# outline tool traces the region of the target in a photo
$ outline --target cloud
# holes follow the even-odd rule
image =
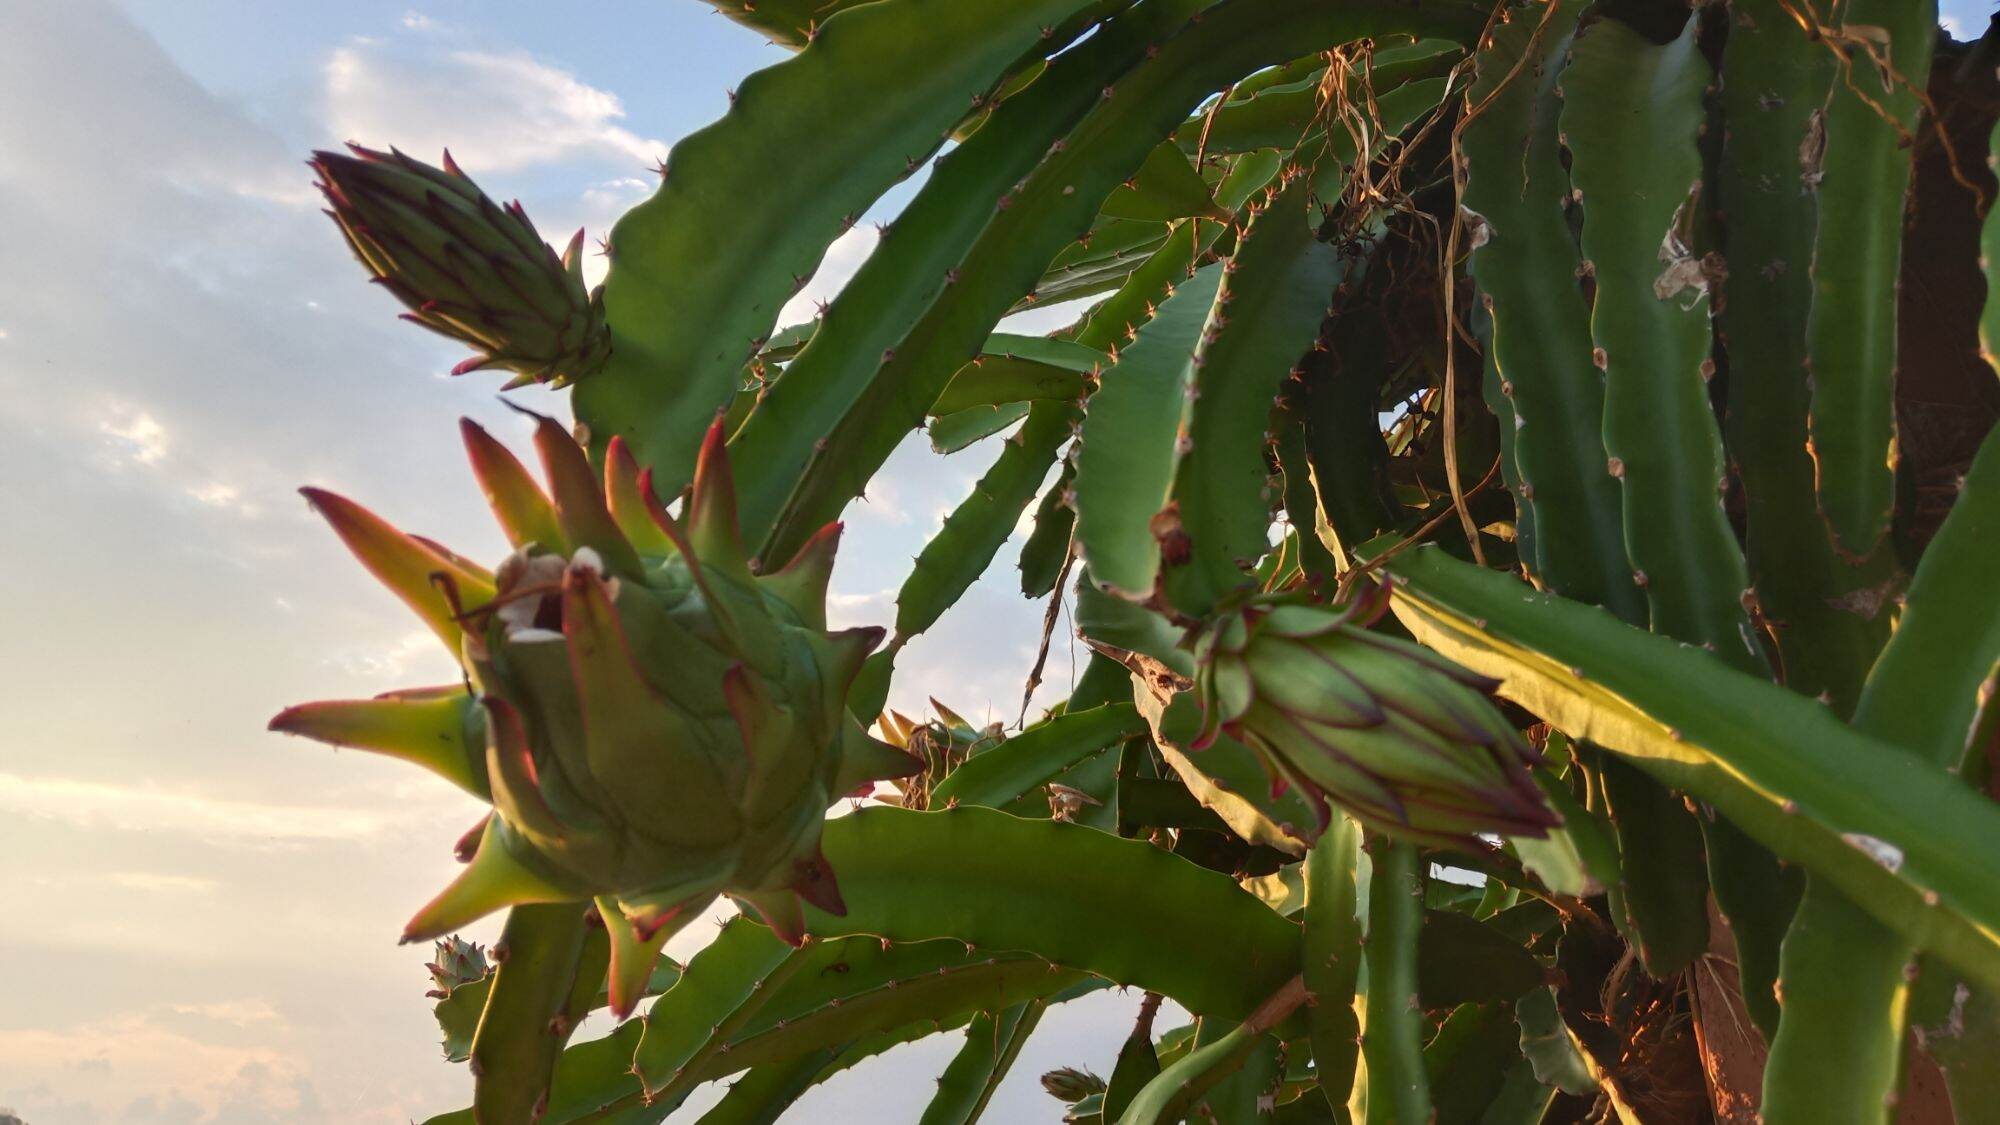
[[[609,268],[609,260],[601,251],[597,241],[603,237],[623,214],[644,200],[659,185],[656,177],[627,176],[596,182],[585,189],[571,208],[554,210],[549,213],[552,225],[542,228],[561,250],[563,243],[558,233],[581,226],[591,239],[583,256],[582,269],[586,285],[594,287],[602,282]]]
[[[230,1009],[232,1005],[208,1005],[123,1014],[62,1029],[0,1029],[0,1083],[7,1074],[42,1077],[43,1083],[5,1091],[29,1122],[37,1121],[46,1107],[68,1120],[85,1120],[90,1110],[97,1110],[95,1119],[161,1125],[171,1122],[205,1125],[258,1121],[299,1120],[317,1116],[319,1096],[294,1059],[280,1047],[220,1041],[176,1026],[185,1014],[215,1016],[196,1008]],[[45,1084],[52,1079],[64,1095],[59,1102]]]
[[[392,643],[385,645],[369,641],[335,650],[324,659],[326,664],[354,677],[371,680],[380,679],[401,682],[411,679],[424,678],[445,682],[457,673],[457,665],[443,648],[435,635],[425,630],[411,630],[402,634]]]
[[[82,827],[190,835],[212,842],[257,847],[337,839],[367,838],[382,833],[395,822],[395,816],[382,810],[276,804],[212,797],[196,791],[113,784],[73,778],[0,773],[0,810],[12,815],[65,822]]]
[[[216,880],[203,877],[177,874],[135,871],[108,872],[104,877],[105,881],[120,888],[152,893],[180,895],[204,893],[214,890],[218,885]]]
[[[189,497],[206,506],[236,511],[244,516],[255,516],[258,512],[256,506],[243,503],[241,490],[237,487],[220,481],[212,481],[202,484],[188,487],[185,491]]]
[[[877,524],[896,525],[909,525],[914,519],[903,502],[902,491],[894,483],[879,475],[868,483],[866,493],[842,515],[848,521],[866,520]]]
[[[356,42],[332,51],[324,70],[326,123],[336,137],[378,147],[394,146],[431,161],[448,145],[459,163],[473,171],[506,172],[567,160],[593,158],[645,166],[666,156],[666,143],[645,138],[616,123],[626,116],[619,98],[521,52],[461,50],[412,57],[394,53],[378,42]]]
[[[1040,492],[1036,500],[1023,507],[1014,524],[1013,536],[1024,539],[1032,534],[1037,525],[1037,517],[1040,510]],[[1009,544],[1014,543],[1011,538]]]
[[[585,190],[582,196],[583,203],[592,209],[609,210],[621,214],[642,199],[654,186],[653,182],[637,177],[621,177],[594,184]]]
[[[1068,326],[1077,321],[1088,310],[1107,298],[1100,296],[1090,296],[1068,300],[1045,306],[1035,306],[1007,316],[1000,321],[996,330],[1031,335],[1043,335]]]
[[[830,591],[826,599],[826,608],[830,627],[837,629],[866,625],[882,624],[893,617],[893,606],[897,588],[889,587],[867,592],[852,592]]]
[[[878,244],[879,232],[871,226],[862,225],[850,229],[829,245],[818,269],[801,290],[782,307],[777,323],[781,327],[803,323],[817,316],[819,302],[831,301],[859,270]]]
[[[270,1002],[262,999],[227,1000],[226,1001],[171,1005],[171,1011],[176,1014],[238,1027],[278,1023],[285,1017]]]
[[[246,498],[243,489],[173,455],[174,444],[168,427],[150,411],[130,402],[114,399],[103,408],[103,416],[97,423],[97,431],[108,440],[112,455],[109,467],[117,471],[133,465],[149,471],[185,497],[207,508],[231,512],[248,519],[261,515],[262,507]]]
[[[0,167],[0,205],[14,212],[17,204],[4,198],[10,185],[32,188],[54,171],[70,171],[62,190],[79,207],[90,207],[108,195],[129,197],[128,208],[166,188],[192,192],[216,191],[297,205],[313,199],[294,158],[275,138],[239,117],[205,112],[212,96],[180,70],[129,21],[99,2],[0,5],[0,99],[11,105],[34,104],[37,112],[0,114],[0,150],[9,154]],[[15,213],[9,226],[26,226],[28,217]],[[121,213],[115,207],[97,207],[96,216]],[[91,60],[118,67],[114,70],[90,67]]]
[[[132,462],[145,466],[157,465],[166,455],[170,446],[165,428],[149,413],[126,404],[117,404],[113,409],[113,416],[99,423],[101,433],[117,441],[123,453]]]

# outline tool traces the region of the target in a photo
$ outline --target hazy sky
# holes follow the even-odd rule
[[[522,424],[495,401],[496,378],[443,376],[464,351],[397,321],[319,212],[303,157],[349,138],[433,158],[444,143],[494,196],[520,198],[545,234],[560,239],[582,224],[595,235],[652,187],[643,169],[673,141],[724,111],[727,87],[784,54],[689,0],[267,3],[235,0],[0,0],[0,212],[10,232],[0,276],[0,501],[6,608],[0,646],[0,1101],[34,1125],[404,1121],[462,1105],[470,1088],[463,1069],[442,1063],[423,991],[425,950],[394,945],[402,921],[452,874],[449,845],[478,813],[472,802],[415,769],[264,734],[264,721],[284,704],[451,679],[451,665],[425,631],[348,558],[293,490],[325,484],[479,559],[505,551],[462,461],[453,421],[465,413],[520,441]],[[850,515],[834,610],[844,621],[886,623],[907,562],[992,455],[985,446],[942,460],[919,444],[904,449]],[[907,708],[933,693],[972,715],[1012,713],[1040,617],[1015,592],[1012,549],[937,630],[909,648],[894,698]],[[1040,1070],[1070,1062],[1107,1068],[1137,998],[1103,994],[1046,1020],[992,1109],[993,1121],[1054,1121],[1059,1107],[1034,1084]],[[914,1121],[957,1042],[949,1037],[901,1049],[813,1093],[801,1117],[832,1122]],[[837,244],[794,312],[837,289],[873,245],[867,225]],[[1983,26],[1983,7],[1950,2],[1963,34]],[[522,401],[554,411],[561,399],[530,393]],[[1069,660],[1051,659],[1059,690]]]

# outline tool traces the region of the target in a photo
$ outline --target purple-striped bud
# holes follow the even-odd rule
[[[518,373],[510,387],[534,382],[561,386],[594,372],[607,360],[611,346],[600,290],[587,290],[581,272],[583,232],[579,230],[561,257],[538,235],[518,202],[502,206],[484,194],[445,153],[441,170],[393,150],[385,153],[351,144],[349,153],[318,151],[310,162],[333,217],[362,265],[410,311],[403,318],[477,348],[479,353],[454,367],[453,374],[496,368]]]
[[[1106,1088],[1106,1083],[1101,1077],[1089,1071],[1072,1067],[1062,1067],[1042,1074],[1040,1081],[1043,1087],[1050,1095],[1065,1103],[1074,1104],[1094,1094],[1102,1094]]]
[[[1376,589],[1338,610],[1288,597],[1254,601],[1210,622],[1196,642],[1197,686],[1204,713],[1199,748],[1225,732],[1257,752],[1277,788],[1296,786],[1322,808],[1336,804],[1370,829],[1426,843],[1457,846],[1480,834],[1540,837],[1560,821],[1528,773],[1535,753],[1488,699],[1498,684],[1421,647],[1367,628],[1386,606],[1386,590]]]

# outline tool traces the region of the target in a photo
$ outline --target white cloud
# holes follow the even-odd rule
[[[133,464],[148,470],[184,496],[205,507],[231,512],[249,519],[261,515],[261,507],[247,499],[241,487],[218,479],[173,453],[175,445],[168,427],[151,412],[130,402],[114,399],[101,409],[103,415],[97,422],[97,431],[108,440],[113,455],[107,466],[117,470]]]
[[[203,877],[168,873],[133,871],[108,872],[104,877],[106,881],[120,888],[152,893],[180,895],[209,892],[216,888],[217,882],[213,879]]]
[[[283,1019],[282,1014],[268,1001],[260,999],[236,1000],[172,1005],[170,1010],[179,1015],[196,1017],[239,1027],[279,1022]]]
[[[216,481],[191,487],[186,490],[188,496],[207,506],[235,510],[246,515],[255,515],[256,507],[243,504],[241,490],[235,486]]]
[[[195,791],[121,785],[63,777],[30,777],[0,772],[0,809],[13,815],[65,822],[84,827],[190,835],[214,842],[253,846],[372,837],[392,826],[393,815],[379,810],[273,804],[213,797]]]
[[[357,678],[402,681],[425,676],[446,683],[457,671],[457,665],[443,648],[435,635],[425,630],[413,630],[404,633],[387,645],[366,643],[336,650],[325,659],[325,664]]]
[[[911,524],[913,518],[904,502],[904,491],[895,480],[889,478],[887,474],[879,474],[869,481],[865,493],[856,505],[852,506],[841,517],[852,524],[863,519],[880,524],[899,525]]]
[[[213,191],[296,205],[315,199],[299,169],[296,157],[273,137],[238,116],[205,112],[212,96],[175,67],[153,43],[103,3],[72,0],[62,4],[0,4],[0,102],[11,105],[35,104],[38,112],[0,114],[0,149],[9,155],[0,169],[0,188],[19,184],[32,193],[53,175],[67,174],[53,199],[98,216],[116,214],[133,223],[164,186],[195,195]],[[146,168],[145,176],[116,176],[104,171],[110,153],[126,168]],[[33,220],[16,199],[7,202],[16,226],[27,227]],[[88,263],[87,246],[72,252]]]
[[[1024,538],[1032,533],[1037,523],[1037,515],[1040,509],[1040,497],[1038,493],[1037,499],[1024,507],[1016,519],[1013,530],[1013,536]],[[1013,544],[1014,540],[1010,538],[1009,545]]]
[[[1037,305],[1003,318],[997,326],[996,330],[1031,335],[1042,335],[1070,325],[1082,317],[1085,312],[1106,298],[1099,296],[1091,296],[1059,302],[1045,306]]]
[[[324,69],[326,123],[337,137],[380,148],[394,146],[433,162],[447,145],[460,163],[471,170],[510,171],[567,159],[596,157],[644,165],[665,157],[666,143],[644,138],[617,123],[626,116],[619,98],[525,54],[466,50],[415,58],[390,53],[377,44],[358,41],[333,51]]]
[[[271,1114],[264,1120],[293,1120],[302,1107],[297,1084],[310,1089],[285,1051],[276,1047],[217,1043],[166,1025],[177,1012],[123,1014],[59,1030],[0,1029],[0,1057],[6,1058],[6,1070],[23,1075],[38,1074],[57,1081],[68,1098],[88,1096],[99,1108],[112,1111],[117,1103],[131,1103],[103,1118],[130,1121],[217,1120],[203,1111],[231,1102],[254,1104]],[[32,1120],[37,1101],[31,1088],[16,1106]]]
[[[563,225],[547,228],[546,232],[559,251],[567,245],[560,233],[581,225],[591,240],[586,246],[582,266],[586,286],[596,286],[602,282],[609,268],[609,260],[601,253],[597,240],[603,237],[623,214],[642,201],[657,187],[658,179],[651,177],[628,176],[593,183],[581,193],[577,207],[570,214],[557,214],[555,218],[568,220]]]
[[[652,189],[653,183],[638,177],[621,177],[595,184],[585,190],[582,196],[584,204],[592,209],[609,210],[620,213],[632,206]]]
[[[428,31],[437,30],[441,25],[433,18],[415,10],[409,10],[402,18],[400,22],[404,28],[415,31]]]
[[[149,413],[123,404],[114,406],[114,417],[106,419],[99,424],[100,432],[118,442],[125,456],[137,464],[151,466],[158,464],[166,455],[169,449],[169,440],[164,426]]]
[[[781,328],[805,322],[816,316],[820,302],[830,302],[851,279],[874,250],[879,240],[879,232],[872,226],[858,225],[838,237],[827,249],[818,269],[805,285],[781,310],[777,323]]]
[[[898,589],[891,587],[863,593],[830,591],[826,599],[826,607],[830,627],[838,629],[857,626],[886,624],[893,615],[893,603]]]

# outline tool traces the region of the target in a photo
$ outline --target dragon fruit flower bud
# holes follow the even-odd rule
[[[541,382],[559,387],[596,371],[611,353],[600,289],[587,291],[582,274],[583,231],[579,230],[561,257],[537,233],[518,202],[501,206],[484,194],[445,153],[441,170],[392,149],[385,153],[350,144],[348,153],[318,151],[310,162],[333,219],[369,273],[409,310],[404,318],[476,348],[480,353],[459,364],[452,373],[498,368],[517,373],[509,387]]]
[[[432,978],[434,988],[426,994],[432,998],[442,999],[457,987],[483,979],[491,969],[483,949],[478,944],[466,941],[454,934],[437,940],[433,961],[425,965]]]
[[[1263,762],[1276,790],[1296,785],[1327,819],[1329,801],[1372,830],[1431,845],[1466,846],[1478,835],[1542,837],[1560,821],[1529,774],[1535,753],[1488,698],[1499,685],[1427,649],[1368,628],[1386,607],[1386,586],[1373,588],[1342,609],[1309,603],[1294,596],[1265,597],[1245,603],[1208,622],[1195,641],[1197,693],[1204,711],[1199,749],[1223,732],[1249,746]]]
[[[1072,1067],[1062,1067],[1042,1074],[1040,1081],[1043,1087],[1050,1095],[1067,1104],[1074,1104],[1092,1095],[1104,1092],[1106,1085],[1104,1080],[1092,1072]]]

